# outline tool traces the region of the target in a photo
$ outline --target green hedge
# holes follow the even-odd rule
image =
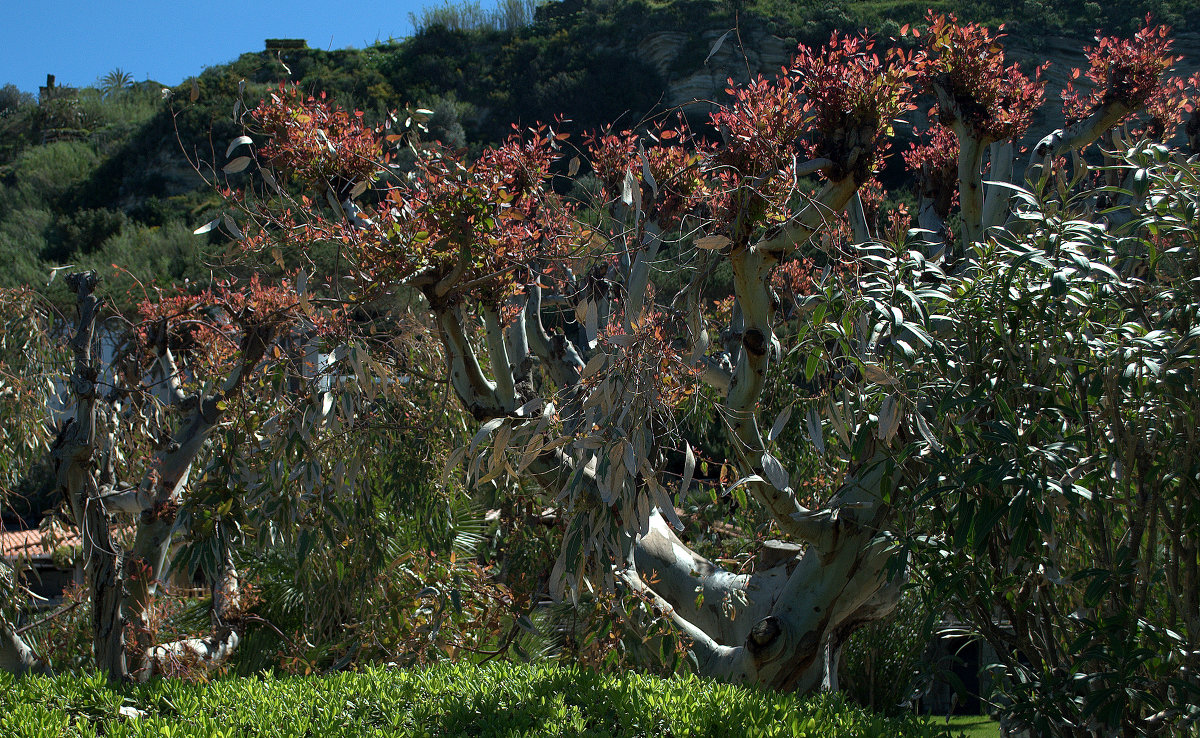
[[[910,718],[896,719],[871,714],[829,695],[805,698],[756,691],[693,678],[660,679],[636,674],[610,675],[548,665],[456,664],[421,670],[377,670],[320,677],[260,677],[193,683],[164,680],[145,685],[108,685],[102,676],[62,676],[54,678],[17,678],[0,673],[0,735],[13,738],[76,736],[208,736],[595,736],[758,736],[946,738],[945,729]],[[121,708],[142,710],[140,718],[122,717]]]

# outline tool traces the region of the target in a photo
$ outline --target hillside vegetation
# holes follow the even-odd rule
[[[217,147],[239,133],[244,112],[283,80],[312,93],[326,92],[345,107],[362,110],[370,121],[380,123],[388,111],[407,106],[432,109],[431,134],[446,143],[475,149],[503,138],[513,126],[566,117],[565,131],[594,130],[609,124],[631,128],[648,115],[688,101],[721,96],[726,78],[746,79],[750,73],[770,73],[786,61],[797,40],[818,42],[832,30],[871,29],[883,38],[897,34],[901,24],[920,22],[927,8],[997,24],[1006,20],[1012,40],[1040,55],[1047,34],[1076,32],[1102,22],[1108,30],[1130,30],[1147,12],[1183,31],[1200,27],[1196,0],[1132,0],[1104,13],[1095,2],[1021,0],[955,0],[801,3],[779,0],[742,1],[556,0],[537,7],[529,24],[530,3],[512,2],[509,15],[484,13],[474,4],[434,6],[413,19],[420,30],[415,36],[366,48],[329,51],[306,49],[248,53],[228,64],[210,68],[166,94],[156,83],[127,84],[129,76],[112,71],[94,88],[57,88],[37,100],[9,85],[0,90],[0,256],[9,267],[0,273],[0,286],[36,284],[62,299],[62,286],[49,280],[52,268],[71,264],[102,271],[110,293],[130,306],[154,283],[210,280],[219,243],[191,235],[219,198],[193,167],[217,159]],[[686,108],[698,124],[707,108],[701,105]]]

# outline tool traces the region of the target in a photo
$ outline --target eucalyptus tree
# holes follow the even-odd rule
[[[359,120],[284,88],[255,111],[264,184],[261,195],[245,195],[246,249],[298,268],[298,277],[375,315],[402,297],[410,321],[396,342],[415,341],[422,321],[441,346],[446,380],[479,427],[449,458],[448,473],[462,463],[477,486],[513,480],[538,486],[565,519],[564,543],[550,582],[561,598],[594,587],[621,588],[668,616],[686,637],[702,674],[796,691],[836,685],[836,656],[846,632],[891,610],[903,583],[903,558],[890,526],[912,515],[947,415],[900,376],[925,377],[942,347],[961,344],[954,286],[979,269],[978,253],[992,229],[1023,218],[1011,208],[1016,152],[1044,95],[1040,75],[1007,63],[999,37],[984,28],[931,16],[913,51],[879,51],[870,39],[834,35],[823,48],[804,48],[778,78],[735,87],[708,119],[716,139],[669,119],[636,131],[597,131],[568,159],[568,137],[546,126],[528,129],[471,161],[414,137],[425,111],[391,119],[380,141]],[[1071,92],[1071,124],[1034,140],[1025,169],[1036,190],[1085,167],[1078,153],[1119,126],[1137,126],[1141,109],[1183,116],[1184,96],[1155,97],[1171,59],[1165,30],[1145,28],[1130,40],[1103,39],[1089,51],[1089,94]],[[674,498],[694,488],[698,459],[726,463],[738,472],[728,487],[767,511],[779,536],[792,542],[771,566],[748,573],[728,571],[687,546]],[[915,147],[906,157],[919,172],[921,231],[909,231],[902,211],[880,218],[871,187],[899,120],[923,91],[936,101],[933,146]],[[795,416],[836,481],[823,499],[803,500],[777,441]],[[797,351],[806,358],[796,404],[773,419],[760,417],[767,376]],[[702,406],[721,419],[728,433],[729,459],[699,445],[680,421],[682,410]],[[555,177],[576,175],[585,157],[603,186],[603,203],[589,211],[554,193]],[[712,275],[724,267],[732,272],[732,302],[712,308]],[[336,248],[340,269],[313,276],[315,246]],[[956,199],[957,234],[945,227]]]
[[[909,51],[877,49],[870,39],[834,35],[823,48],[803,48],[779,77],[733,87],[710,116],[707,136],[669,119],[635,131],[597,131],[568,156],[569,137],[548,126],[527,129],[473,160],[419,140],[420,109],[372,131],[356,116],[282,86],[252,113],[254,125],[225,155],[260,138],[261,146],[228,161],[224,172],[237,175],[256,163],[260,180],[241,191],[226,190],[230,212],[216,221],[246,258],[265,257],[292,274],[296,311],[310,322],[345,309],[356,332],[386,338],[386,352],[351,356],[352,372],[363,392],[402,396],[430,383],[446,383],[478,425],[447,461],[448,474],[462,464],[476,486],[511,481],[540,489],[566,525],[550,585],[564,599],[594,588],[620,589],[668,617],[687,640],[702,674],[800,692],[836,684],[837,655],[847,632],[890,611],[903,588],[906,546],[896,535],[920,514],[948,510],[955,525],[976,526],[971,505],[947,506],[948,490],[968,494],[987,480],[948,474],[977,451],[955,429],[989,412],[986,393],[969,409],[954,392],[964,387],[996,387],[1001,368],[981,348],[971,320],[1005,321],[1006,298],[982,307],[966,297],[989,274],[1044,267],[1034,256],[995,248],[999,234],[1035,232],[1039,215],[1012,198],[1090,198],[1090,219],[1116,225],[1121,212],[1102,212],[1112,196],[1127,210],[1146,206],[1145,191],[1097,192],[1081,151],[1100,140],[1119,141],[1149,121],[1168,128],[1184,115],[1186,86],[1159,86],[1172,60],[1164,30],[1145,29],[1129,40],[1103,39],[1089,51],[1088,91],[1069,95],[1068,127],[1033,138],[1022,179],[1013,160],[1044,97],[1041,75],[1007,62],[999,38],[986,29],[931,16]],[[674,499],[689,496],[706,461],[735,471],[723,489],[763,510],[778,538],[769,565],[731,572],[690,547]],[[935,100],[931,142],[906,152],[919,186],[918,230],[901,208],[881,213],[876,179],[900,120],[921,93]],[[804,495],[800,470],[785,466],[794,417],[830,483],[821,496]],[[602,202],[589,210],[555,193],[556,177],[576,175],[585,157],[603,188]],[[704,447],[681,419],[687,410],[721,419],[728,453]],[[793,383],[796,401],[774,417],[762,416],[767,382]],[[416,360],[435,344],[443,369],[434,377]],[[151,501],[158,474],[145,489],[126,489],[112,499]],[[799,376],[772,378],[796,355],[804,358]],[[713,294],[718,273],[730,273],[732,294]],[[1080,497],[1080,477],[1068,475],[1059,492]],[[335,340],[320,340],[316,355],[339,356]],[[241,378],[263,354],[241,354]]]

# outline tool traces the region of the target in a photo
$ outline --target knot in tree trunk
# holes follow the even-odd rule
[[[779,639],[783,630],[778,618],[774,616],[767,616],[754,625],[747,638],[746,647],[757,660],[763,657]]]
[[[765,334],[759,329],[752,328],[745,331],[743,335],[743,344],[746,349],[751,355],[760,356],[765,354],[767,349],[767,340]]]

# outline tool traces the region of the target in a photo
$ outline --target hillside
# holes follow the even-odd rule
[[[830,2],[819,7],[780,0],[742,1],[564,0],[539,6],[532,24],[507,31],[470,22],[427,25],[414,37],[357,50],[280,49],[247,53],[232,63],[207,69],[167,95],[154,83],[46,89],[36,101],[8,86],[0,92],[0,255],[10,267],[0,273],[0,286],[47,283],[50,268],[69,264],[97,268],[108,277],[108,291],[127,307],[148,284],[185,280],[207,282],[211,272],[204,253],[220,245],[191,234],[218,200],[194,169],[194,162],[214,161],[226,142],[238,133],[245,110],[281,81],[293,81],[310,92],[326,91],[345,107],[363,110],[369,121],[381,121],[387,110],[412,105],[433,109],[432,132],[445,143],[477,149],[506,135],[513,123],[530,124],[564,115],[568,131],[593,130],[610,122],[632,127],[648,115],[679,108],[702,125],[707,101],[721,98],[727,79],[774,72],[786,61],[797,41],[820,41],[832,30],[871,28],[882,36],[897,35],[900,24],[919,21],[927,7],[994,24],[1009,18],[1010,46],[1028,63],[1051,59],[1052,88],[1082,59],[1080,39],[1055,35],[1093,26],[1102,16],[1098,5],[1086,2],[1041,3],[1035,0]],[[1148,10],[1181,30],[1176,40],[1189,70],[1200,60],[1200,13],[1196,0],[1135,0],[1101,21],[1111,30],[1129,30]],[[62,287],[56,282],[46,288],[57,298]],[[1046,119],[1034,127],[1041,131],[1057,122]]]

